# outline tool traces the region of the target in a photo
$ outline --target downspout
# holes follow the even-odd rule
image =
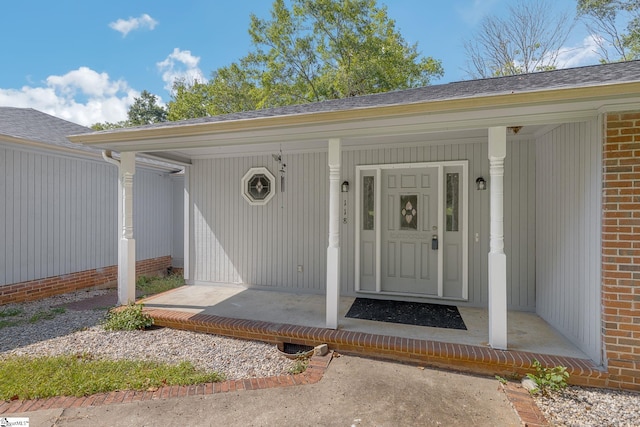
[[[118,167],[120,166],[120,161],[117,160],[113,158],[111,150],[103,150],[102,153],[102,157],[105,161]]]

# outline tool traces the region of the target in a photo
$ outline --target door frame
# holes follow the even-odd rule
[[[387,295],[398,295],[428,298],[468,301],[468,240],[469,232],[468,228],[469,210],[468,196],[469,192],[468,171],[468,160],[450,161],[367,165],[356,165],[355,208],[355,291],[361,293]],[[422,294],[382,291],[381,280],[381,243],[382,227],[381,202],[382,188],[380,184],[383,170],[398,169],[438,168],[438,241],[443,242],[444,222],[444,197],[445,191],[444,168],[450,166],[462,166],[462,190],[461,201],[464,206],[462,210],[462,294],[461,298],[444,297],[443,273],[444,265],[444,250],[438,250],[438,294],[426,296]],[[375,171],[375,184],[374,190],[375,198],[374,204],[375,212],[374,220],[375,236],[375,291],[361,290],[360,286],[361,272],[360,247],[362,212],[362,171]]]

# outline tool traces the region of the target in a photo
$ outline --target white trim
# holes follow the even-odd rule
[[[340,139],[335,138],[328,141],[328,154],[327,158],[329,171],[329,226],[327,256],[326,287],[326,327],[330,329],[337,329],[339,325],[340,287],[340,207],[341,142]]]
[[[506,127],[502,126],[488,128],[488,157],[490,165],[489,185],[490,197],[490,250],[488,256],[488,301],[489,345],[493,348],[506,350],[508,334],[507,329],[507,266],[506,255],[504,251],[504,174],[505,170],[504,166],[506,155]]]
[[[190,180],[191,174],[191,166],[184,167],[183,198],[183,208],[184,212],[183,219],[183,275],[186,282],[188,282],[192,279],[191,274],[192,276],[193,267],[191,264],[192,255],[191,248],[191,236],[190,232],[191,216]]]
[[[374,218],[375,220],[375,230],[376,235],[375,240],[376,262],[376,274],[375,272],[376,291],[380,292],[382,288],[381,281],[381,260],[382,262],[381,253],[382,217],[380,214],[382,207],[382,199],[381,195],[382,181],[382,171],[379,167],[376,171],[376,176],[375,180],[376,184],[375,214]]]
[[[361,212],[361,185],[360,183],[362,178],[360,169],[356,168],[355,187],[355,206],[354,210],[355,218],[354,227],[355,225],[355,233],[359,238],[359,231],[361,227],[361,216],[357,213]],[[354,249],[355,249],[355,266],[354,273],[355,271],[354,289],[356,292],[360,292],[360,245],[357,239]]]
[[[241,194],[244,198],[250,205],[259,206],[265,205],[274,197],[276,190],[276,181],[274,176],[267,168],[263,167],[254,167],[249,169],[241,179]],[[257,174],[261,174],[266,175],[270,182],[270,190],[264,199],[260,200],[256,200],[248,194],[247,189],[247,185],[250,179]]]
[[[439,185],[438,192],[438,233],[437,231],[438,241],[444,246],[443,232],[444,224],[444,195],[445,191],[444,172],[443,165],[440,164],[437,166],[438,170],[438,181]],[[443,248],[440,248],[437,253],[438,277],[437,290],[438,298],[442,298],[444,294],[444,281],[443,277],[444,267],[444,252]],[[465,200],[465,211],[468,204]]]
[[[462,296],[465,301],[468,300],[468,290],[469,282],[468,278],[469,258],[469,204],[469,182],[468,161],[465,161],[463,168],[463,177],[462,181],[463,185],[462,201],[463,199],[465,204],[465,209],[463,209],[463,231],[462,238],[463,242],[462,265],[463,282],[462,285]]]
[[[417,296],[427,298],[468,301],[468,259],[469,244],[468,240],[469,232],[469,209],[468,160],[458,160],[454,161],[445,161],[366,165],[356,165],[356,194],[355,213],[356,217],[355,242],[355,291],[361,293],[388,295],[394,295]],[[381,291],[381,249],[382,245],[381,238],[381,192],[382,184],[381,180],[382,170],[397,169],[438,168],[439,191],[438,196],[438,241],[443,242],[444,218],[444,168],[449,166],[461,166],[463,186],[462,191],[462,199],[464,204],[463,217],[462,246],[463,250],[462,263],[462,298],[444,298],[443,279],[444,255],[442,250],[438,250],[438,296],[408,293],[400,293]],[[361,291],[360,286],[360,217],[362,210],[360,194],[362,171],[371,170],[375,171],[375,234],[376,268],[375,275],[376,291]]]

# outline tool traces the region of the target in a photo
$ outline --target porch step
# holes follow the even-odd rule
[[[313,346],[326,343],[330,349],[347,354],[376,357],[422,365],[485,375],[520,376],[533,371],[532,362],[537,359],[544,367],[565,366],[570,375],[569,384],[592,387],[608,387],[608,373],[600,369],[590,360],[530,352],[497,350],[486,347],[389,336],[358,332],[248,320],[151,308],[147,307],[143,310],[152,316],[156,325],[179,329],[215,334],[276,344],[284,342]]]

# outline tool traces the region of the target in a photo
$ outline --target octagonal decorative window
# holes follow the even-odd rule
[[[275,194],[275,178],[265,167],[256,167],[248,170],[242,179],[242,195],[250,205],[266,205]]]

